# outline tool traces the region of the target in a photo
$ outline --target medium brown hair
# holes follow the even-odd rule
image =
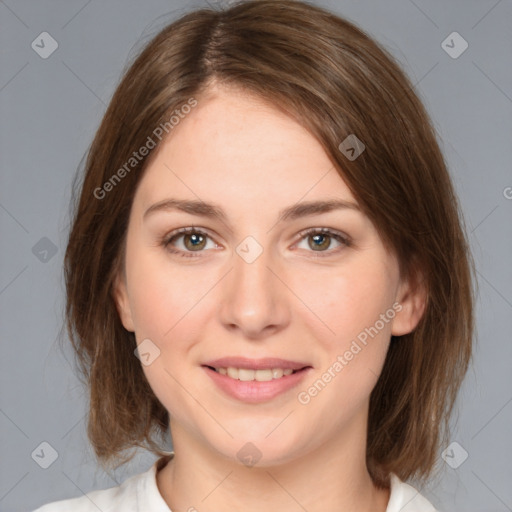
[[[113,184],[100,200],[97,193],[130,158],[176,110],[195,97],[200,104],[201,96],[213,82],[254,94],[290,115],[316,138],[387,246],[397,256],[402,276],[424,286],[427,293],[426,309],[413,333],[392,338],[383,370],[371,395],[367,440],[367,466],[376,485],[389,486],[388,473],[393,472],[402,479],[427,477],[433,469],[440,444],[445,441],[454,402],[471,357],[474,295],[472,284],[474,267],[466,237],[462,214],[431,122],[411,83],[391,54],[351,23],[319,7],[294,0],[255,0],[237,4],[225,10],[204,8],[186,14],[159,32],[142,50],[121,79],[88,152],[65,255],[66,323],[82,376],[91,394],[87,433],[102,467],[118,466],[132,459],[134,452],[123,457],[122,451],[141,446],[160,456],[165,454],[158,441],[165,441],[170,416],[148,385],[139,360],[134,356],[135,336],[123,327],[112,295],[115,276],[124,269],[125,240],[130,210],[137,185],[158,146]],[[338,147],[352,133],[365,144],[365,151],[352,161]]]

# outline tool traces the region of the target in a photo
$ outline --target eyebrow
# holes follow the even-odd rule
[[[218,205],[197,200],[185,200],[170,198],[156,203],[150,206],[143,215],[144,220],[157,212],[177,210],[190,214],[219,220],[227,224],[227,217],[223,209]],[[289,220],[294,220],[302,217],[316,215],[329,212],[334,210],[347,209],[362,212],[357,204],[349,201],[337,199],[335,200],[328,200],[301,202],[281,210],[278,217],[281,222]]]

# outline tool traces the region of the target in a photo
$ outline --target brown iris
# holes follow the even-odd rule
[[[203,249],[206,242],[206,237],[200,234],[196,233],[182,235],[184,238],[184,243],[186,248],[193,251]],[[187,244],[187,240],[191,240],[191,244]]]

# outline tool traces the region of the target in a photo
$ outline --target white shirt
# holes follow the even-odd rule
[[[32,512],[96,512],[100,511],[105,512],[172,512],[161,495],[157,485],[156,476],[157,471],[163,467],[173,455],[159,458],[148,471],[137,474],[127,479],[119,486],[101,490],[92,491],[80,497],[57,501],[44,505]],[[386,512],[437,512],[430,502],[424,497],[412,486],[403,482],[395,475],[391,473],[390,482],[390,496]]]

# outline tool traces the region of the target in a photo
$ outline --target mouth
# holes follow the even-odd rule
[[[258,403],[268,401],[298,385],[313,367],[305,363],[297,362],[274,358],[259,359],[235,358],[224,358],[213,361],[209,361],[202,365],[207,374],[222,392],[238,400],[250,403]]]
[[[206,365],[204,366],[217,373],[228,377],[232,379],[247,382],[251,381],[266,382],[279,379],[302,371],[312,367],[308,366],[299,369],[283,368],[275,368],[255,369],[247,368],[225,367],[214,367]]]
[[[244,357],[226,357],[214,360],[207,361],[202,365],[220,374],[236,380],[265,382],[285,377],[301,371],[307,368],[312,368],[307,363],[276,358],[268,358],[252,359]]]

